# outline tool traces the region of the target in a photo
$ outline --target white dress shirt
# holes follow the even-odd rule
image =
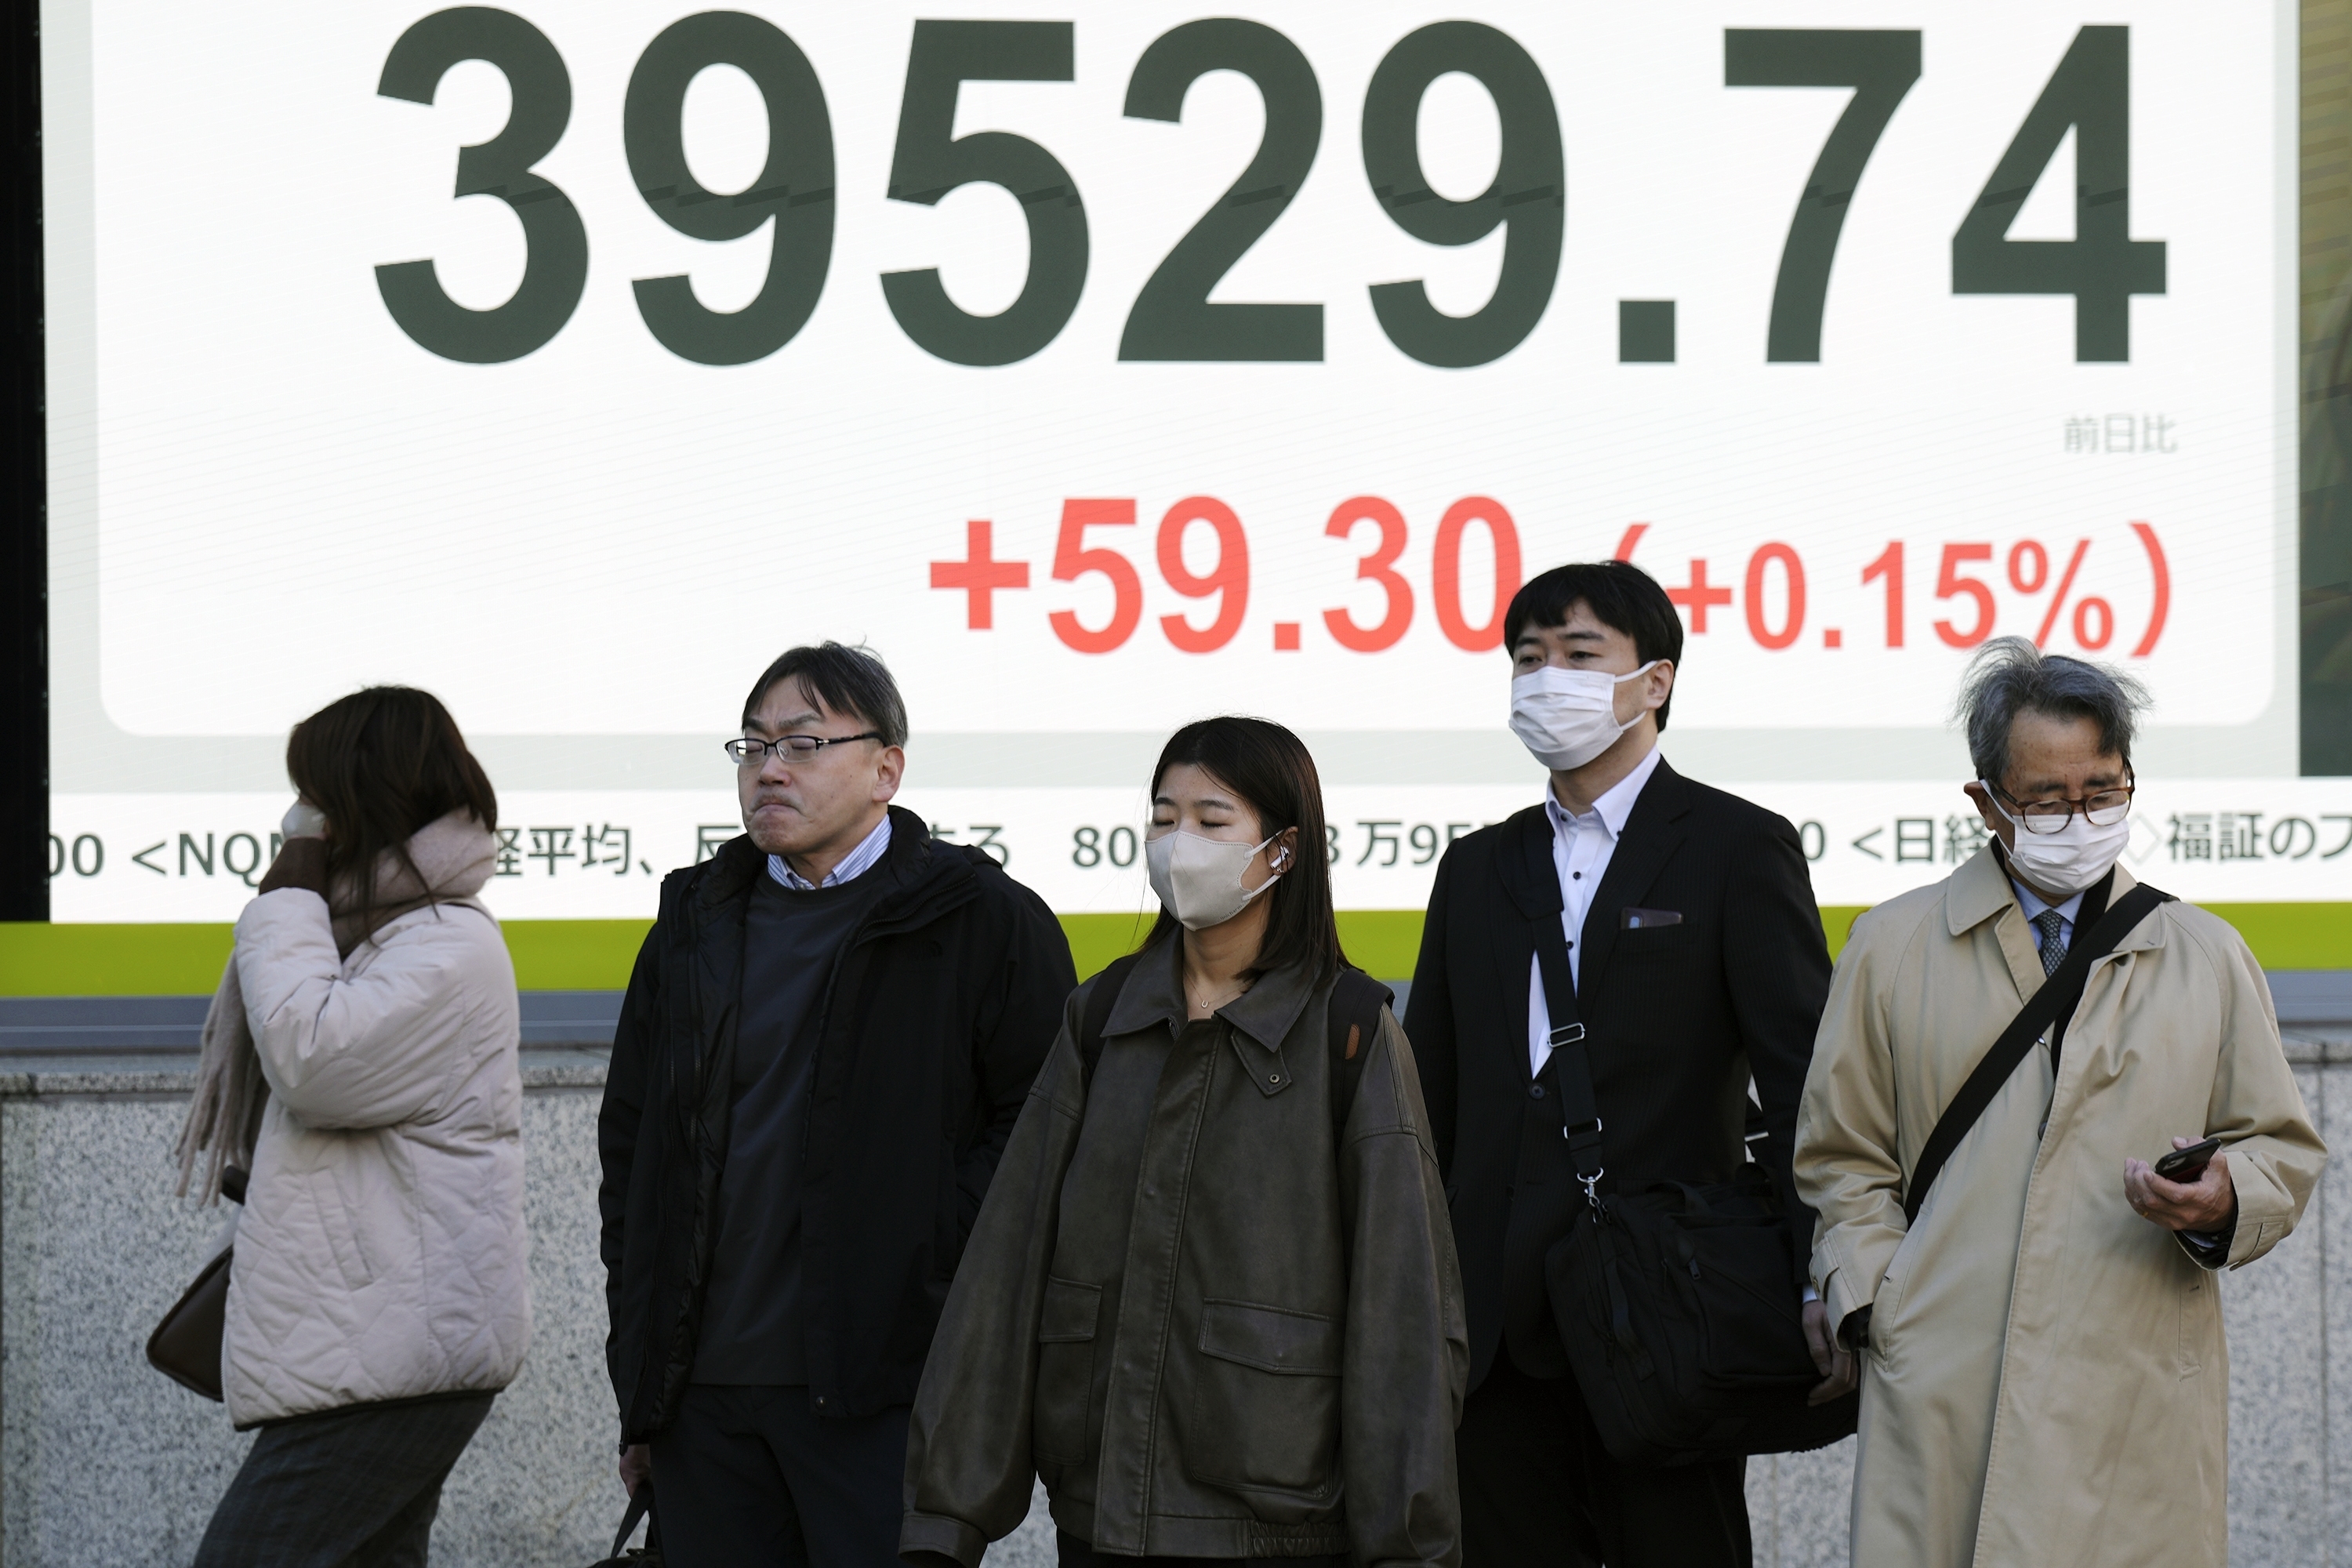
[[[780,855],[768,856],[768,872],[774,880],[792,890],[808,891],[846,884],[874,866],[887,849],[891,837],[891,823],[887,812],[876,828],[819,883],[812,883],[793,870]]]
[[[1654,744],[1626,777],[1600,795],[1584,814],[1570,816],[1548,784],[1543,800],[1553,832],[1553,858],[1564,904],[1561,918],[1572,975],[1580,983],[1580,941],[1587,912],[1638,796],[1658,765],[1661,754]],[[1539,1073],[1551,1052],[1549,1017],[1538,957],[1531,961],[1528,1024],[1530,1074]]]

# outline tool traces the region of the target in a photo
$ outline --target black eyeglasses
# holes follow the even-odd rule
[[[2040,836],[2062,831],[2079,810],[2093,826],[2112,826],[2128,816],[2137,784],[2128,777],[2124,784],[2098,791],[2080,800],[2065,797],[2021,802],[1999,784],[1986,781],[2027,831]]]
[[[868,731],[850,736],[828,738],[802,734],[785,735],[768,742],[748,737],[728,741],[724,746],[726,752],[738,766],[759,765],[772,751],[790,761],[803,761],[815,757],[824,747],[859,741],[884,739],[878,731]]]

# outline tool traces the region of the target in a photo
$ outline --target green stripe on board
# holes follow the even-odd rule
[[[215,988],[231,946],[229,924],[62,924],[0,922],[0,996],[200,994]],[[532,990],[608,990],[624,988],[649,921],[512,921],[503,927],[520,987]],[[2352,969],[2352,903],[2230,903],[2205,906],[2238,928],[2265,968],[2280,970]],[[1351,961],[1381,979],[1410,977],[1418,950],[1423,915],[1410,911],[1341,911],[1338,917],[1342,943]],[[1060,916],[1082,979],[1136,945],[1150,928],[1139,916],[1076,914]],[[1830,906],[1821,913],[1832,953],[1840,950],[1863,906]]]

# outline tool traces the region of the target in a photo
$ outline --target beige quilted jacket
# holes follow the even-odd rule
[[[224,1345],[225,1401],[238,1428],[342,1406],[501,1388],[520,1372],[530,1335],[519,1061],[519,1009],[511,964],[495,920],[473,900],[447,901],[402,915],[340,960],[323,898],[292,887],[255,898],[238,921],[235,954],[252,1035],[270,1091],[236,1237]]]

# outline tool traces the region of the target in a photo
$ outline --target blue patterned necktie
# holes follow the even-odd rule
[[[2064,918],[2057,909],[2046,909],[2032,919],[2042,933],[2039,953],[2047,976],[2055,973],[2066,957],[2066,948],[2062,939],[2062,929]]]

